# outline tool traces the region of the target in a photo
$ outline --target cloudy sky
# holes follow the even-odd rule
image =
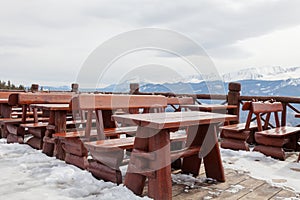
[[[68,85],[76,81],[82,67],[89,55],[100,45],[120,34],[137,29],[153,27],[174,31],[194,41],[203,48],[220,74],[244,68],[253,67],[278,66],[287,67],[300,66],[300,11],[300,0],[268,0],[264,1],[260,0],[243,1],[237,0],[206,0],[182,1],[128,0],[124,1],[102,0],[97,1],[91,0],[12,0],[8,1],[0,0],[1,4],[0,9],[0,80],[11,80],[15,83],[29,85],[34,82],[43,85]],[[115,67],[109,74],[103,84],[108,84],[129,74],[118,69],[121,65],[123,70],[128,68],[130,72],[139,71],[139,65],[143,69],[148,65],[148,76],[153,76],[153,71],[157,71],[161,65],[162,69],[171,68],[172,74],[182,74],[185,63],[179,58],[175,56],[165,56],[156,52],[144,50],[125,55],[114,63]],[[186,49],[186,56],[194,56],[192,50]],[[193,69],[184,71],[187,75],[194,74]],[[162,70],[161,74],[166,74],[168,70]],[[152,64],[157,65],[151,69]]]

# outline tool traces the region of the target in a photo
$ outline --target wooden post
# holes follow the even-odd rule
[[[71,88],[72,88],[71,92],[73,92],[78,93],[79,89],[78,91],[79,88],[79,85],[76,83],[72,83]]]
[[[286,126],[287,111],[287,103],[283,103],[282,101],[283,111],[282,109],[281,122],[281,126]]]
[[[240,104],[239,99],[240,97],[241,85],[240,83],[232,82],[230,82],[228,87],[229,91],[228,92],[228,98],[227,96],[228,105],[236,105],[237,107],[236,109],[232,109],[228,111],[228,115],[229,114],[237,115],[239,117],[236,119],[239,119]],[[237,122],[238,124],[238,121]]]
[[[38,92],[39,88],[39,85],[37,84],[32,84],[31,87],[31,92],[33,93]]]
[[[137,83],[130,83],[130,94],[138,94],[139,92],[139,84]]]

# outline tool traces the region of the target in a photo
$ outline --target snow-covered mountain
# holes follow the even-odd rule
[[[296,79],[300,79],[300,67],[285,68],[278,66],[273,67],[249,68],[237,71],[224,74],[223,77],[224,82],[238,81],[241,80],[279,80]]]

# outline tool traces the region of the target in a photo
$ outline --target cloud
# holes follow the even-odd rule
[[[62,80],[69,81],[74,80],[83,62],[96,47],[117,34],[139,28],[150,27],[164,28],[176,31],[189,37],[206,49],[213,58],[221,65],[229,60],[233,63],[237,60],[253,56],[255,52],[247,50],[247,45],[237,45],[244,41],[270,34],[278,30],[284,30],[300,24],[300,13],[298,9],[300,5],[300,1],[294,0],[287,1],[281,0],[272,0],[266,1],[256,0],[246,1],[224,0],[197,0],[181,1],[177,0],[171,1],[147,0],[143,1],[137,0],[100,0],[74,0],[70,1],[64,0],[37,0],[23,1],[11,0],[2,3],[0,9],[0,70],[9,68],[15,70],[7,70],[1,76],[5,78],[22,80],[21,71],[26,69],[27,76],[34,80],[36,76],[41,80],[53,80],[53,85]],[[186,48],[183,43],[179,43],[178,48],[187,56],[200,53],[191,48]],[[282,60],[289,57],[282,53]],[[23,81],[29,81],[24,76]],[[161,57],[165,54],[156,54]],[[237,61],[236,66],[240,65]]]

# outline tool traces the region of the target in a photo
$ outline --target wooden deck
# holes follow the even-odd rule
[[[226,178],[226,182],[223,183],[215,182],[205,179],[204,169],[201,168],[200,174],[195,184],[192,185],[183,183],[175,183],[173,177],[172,196],[172,200],[204,200],[213,199],[244,200],[248,199],[263,200],[292,200],[300,199],[300,193],[297,193],[287,188],[286,189],[279,187],[273,186],[265,181],[256,179],[249,176],[247,172],[229,169],[225,169]],[[289,156],[285,162],[294,162],[298,155],[294,154]],[[147,188],[145,188],[143,195],[147,195]],[[178,171],[174,171],[175,177]],[[279,184],[282,180],[278,180]]]

